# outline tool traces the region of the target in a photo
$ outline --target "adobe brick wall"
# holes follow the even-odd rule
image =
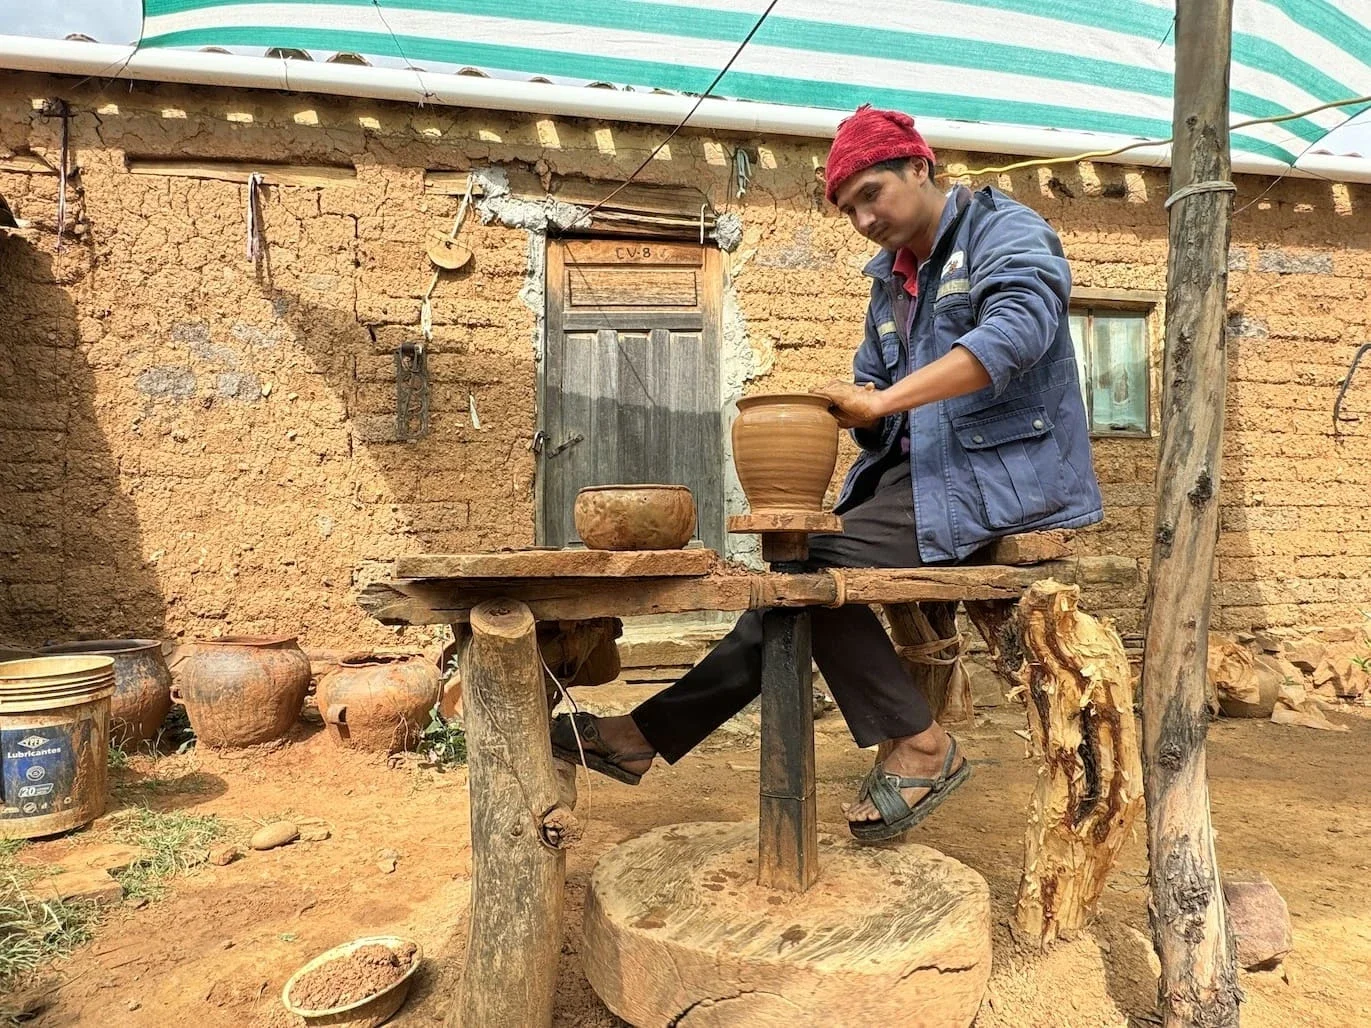
[[[392,641],[395,633],[367,621],[353,603],[354,588],[399,553],[525,545],[533,542],[538,292],[527,288],[539,257],[526,230],[468,220],[462,241],[476,252],[471,271],[444,278],[434,297],[432,433],[419,443],[395,443],[393,347],[418,336],[419,299],[428,280],[425,241],[451,225],[457,199],[424,192],[423,169],[507,166],[614,179],[632,170],[660,136],[657,129],[315,97],[142,85],[107,90],[46,76],[11,76],[0,88],[0,151],[56,159],[57,124],[34,113],[32,99],[63,95],[78,113],[71,130],[81,176],[71,201],[84,229],[55,254],[56,176],[0,171],[0,191],[35,228],[0,242],[0,640],[31,642],[74,635],[147,634],[176,637],[290,630],[317,647]],[[1216,621],[1224,626],[1348,623],[1371,604],[1371,519],[1365,500],[1371,441],[1371,369],[1348,400],[1368,421],[1332,436],[1332,399],[1357,343],[1370,337],[1364,276],[1371,270],[1370,189],[1284,180],[1236,219],[1230,284],[1233,318]],[[744,242],[726,261],[754,366],[747,390],[802,389],[827,376],[847,376],[865,305],[867,246],[820,198],[823,141],[735,139],[685,133],[643,174],[646,181],[693,184],[743,217]],[[1165,289],[1164,173],[1086,165],[983,177],[1040,210],[1061,231],[1079,285],[1100,288]],[[126,158],[326,164],[357,168],[355,183],[266,189],[262,208],[267,255],[258,269],[245,258],[245,189],[235,183],[129,174]],[[1155,441],[1101,440],[1095,449],[1109,514],[1083,548],[1146,557],[1150,549]],[[1095,591],[1088,600],[1131,632],[1140,626],[1142,590]],[[730,200],[728,154],[740,142],[761,150],[748,196]],[[954,172],[1004,158],[941,154]],[[1271,183],[1240,181],[1240,207]]]

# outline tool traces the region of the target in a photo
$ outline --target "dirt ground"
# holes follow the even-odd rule
[[[47,1028],[72,1025],[281,1026],[290,1023],[277,998],[289,974],[318,952],[362,934],[396,933],[417,939],[426,957],[408,1004],[391,1023],[399,1027],[440,1024],[455,993],[463,948],[470,865],[465,772],[389,766],[384,758],[340,752],[315,726],[304,726],[295,742],[271,752],[194,752],[153,762],[142,757],[116,776],[116,802],[215,814],[243,838],[260,824],[284,816],[323,819],[332,838],[249,855],[225,867],[205,865],[175,882],[166,898],[139,909],[117,908],[89,944],[63,963],[58,986],[33,1024]],[[1336,734],[1253,721],[1219,721],[1211,731],[1210,770],[1222,865],[1267,873],[1290,904],[1296,942],[1283,971],[1243,975],[1247,1028],[1371,1024],[1371,897],[1367,840],[1371,830],[1371,712],[1349,711],[1333,716],[1352,730]],[[993,977],[977,1028],[1073,1028],[1156,1024],[1146,922],[1145,845],[1141,835],[1130,843],[1105,895],[1097,926],[1041,956],[1018,950],[1006,928],[1020,868],[1026,807],[1033,779],[1015,709],[1001,707],[962,737],[977,769],[969,786],[917,833],[918,841],[941,849],[980,871],[989,880],[996,919]],[[569,858],[567,922],[555,1019],[558,1028],[620,1026],[586,983],[579,959],[581,905],[590,870],[605,850],[660,823],[755,818],[757,752],[741,748],[693,755],[674,767],[661,766],[634,789],[599,778],[580,796],[587,834]],[[852,745],[839,716],[831,712],[817,723],[820,819],[834,823],[871,759]],[[65,852],[101,838],[109,827],[98,821],[88,832],[28,848],[26,856],[60,863]]]

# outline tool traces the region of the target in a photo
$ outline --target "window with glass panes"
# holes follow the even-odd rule
[[[1070,329],[1075,347],[1081,385],[1092,435],[1146,436],[1150,434],[1150,375],[1148,333],[1149,315],[1144,311],[1083,307],[1070,310]]]

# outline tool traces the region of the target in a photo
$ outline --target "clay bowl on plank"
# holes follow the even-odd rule
[[[573,511],[576,529],[583,543],[590,549],[623,551],[681,549],[691,540],[696,524],[696,509],[690,489],[678,485],[634,484],[586,487],[578,492]]]

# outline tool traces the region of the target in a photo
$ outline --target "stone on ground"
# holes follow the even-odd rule
[[[1293,949],[1292,930],[1287,905],[1274,886],[1264,875],[1248,872],[1234,872],[1223,875],[1223,889],[1229,920],[1236,942],[1237,958],[1241,966],[1250,971],[1274,968]]]
[[[116,903],[122,898],[122,886],[104,869],[86,868],[56,874],[36,882],[32,891],[41,900],[59,900],[64,903],[77,902],[87,902],[99,904]]]

